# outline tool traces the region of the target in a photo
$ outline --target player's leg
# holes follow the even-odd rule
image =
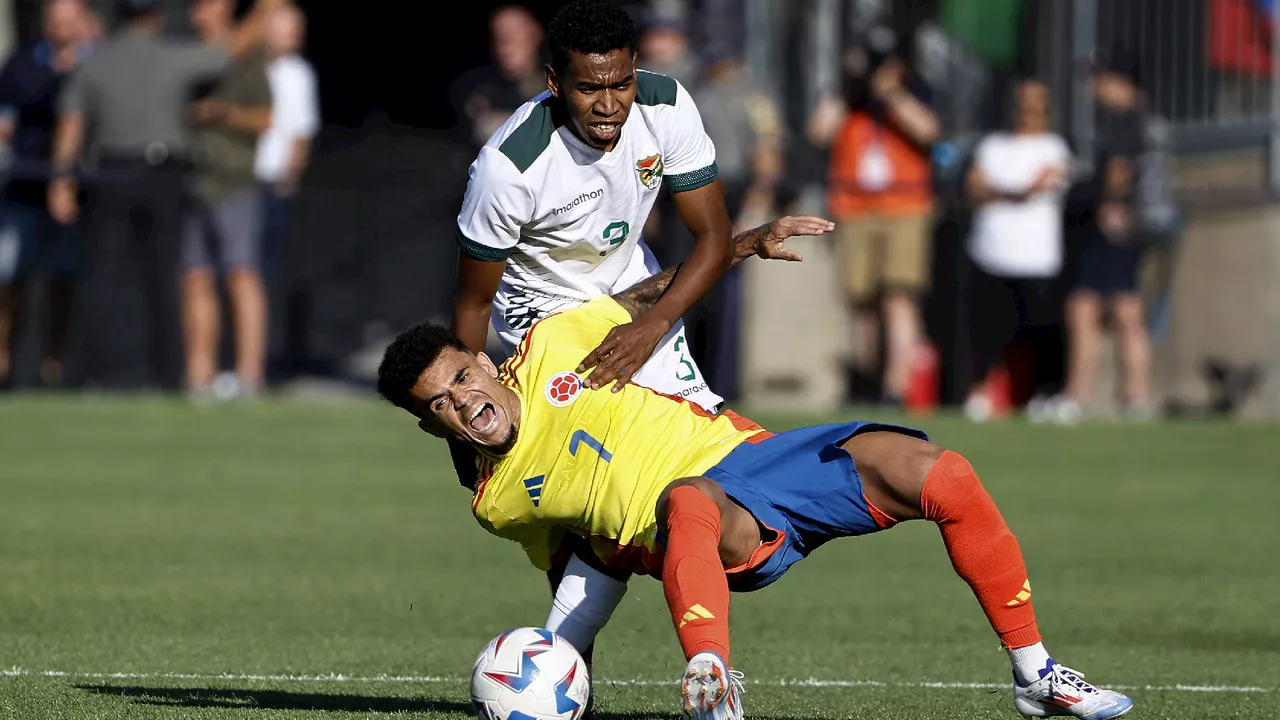
[[[1080,674],[1055,662],[1044,648],[1036,623],[1027,571],[1019,544],[966,458],[919,439],[892,432],[868,432],[851,437],[842,446],[854,460],[869,508],[881,526],[887,528],[902,520],[926,519],[938,525],[955,571],[966,581],[1010,656],[1015,680],[1015,700],[1019,711],[1028,716],[1071,715],[1096,720],[1116,717],[1130,710],[1133,702],[1119,693],[1099,689],[1085,682]]]
[[[658,527],[665,539],[662,581],[665,595],[682,649],[689,662],[682,685],[686,711],[696,718],[739,718],[742,714],[740,701],[730,675],[729,612],[729,587],[725,569],[745,565],[762,542],[760,526],[749,512],[731,500],[717,483],[707,478],[695,477],[675,481],[662,493],[657,506]]]

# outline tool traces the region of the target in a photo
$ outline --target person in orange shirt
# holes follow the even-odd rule
[[[887,343],[882,378],[884,400],[898,404],[906,389],[912,357],[924,334],[919,301],[929,285],[932,255],[931,219],[933,209],[929,149],[939,136],[939,120],[928,104],[928,91],[912,79],[906,64],[893,48],[854,49],[846,55],[846,97],[843,103],[829,99],[814,117],[826,117],[811,126],[811,137],[830,136],[831,151],[827,203],[836,222],[847,294],[854,310],[855,330],[863,366],[874,365],[879,354],[879,331],[876,301],[880,301]]]

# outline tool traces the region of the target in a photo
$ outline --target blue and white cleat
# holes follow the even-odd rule
[[[1016,709],[1025,717],[1072,716],[1088,720],[1106,720],[1124,715],[1132,709],[1133,701],[1119,692],[1098,688],[1084,680],[1083,674],[1050,660],[1044,669],[1040,670],[1040,679],[1025,686],[1019,685],[1015,677],[1014,700]]]
[[[729,669],[719,655],[709,652],[697,653],[689,662],[682,683],[683,706],[684,714],[693,720],[743,720],[743,710],[740,696],[744,691],[742,684],[743,674]]]

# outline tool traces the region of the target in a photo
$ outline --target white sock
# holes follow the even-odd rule
[[[1044,648],[1043,643],[1039,643],[1009,651],[1010,659],[1015,677],[1020,685],[1028,685],[1040,679],[1042,671],[1051,663],[1052,659]]]

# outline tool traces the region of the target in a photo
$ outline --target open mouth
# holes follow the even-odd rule
[[[620,123],[614,122],[606,123],[592,123],[590,126],[593,134],[602,139],[612,139],[617,133],[620,128]]]
[[[483,435],[493,430],[497,423],[497,419],[496,410],[493,404],[485,402],[481,404],[472,410],[471,414],[468,421],[468,425],[473,432]]]

